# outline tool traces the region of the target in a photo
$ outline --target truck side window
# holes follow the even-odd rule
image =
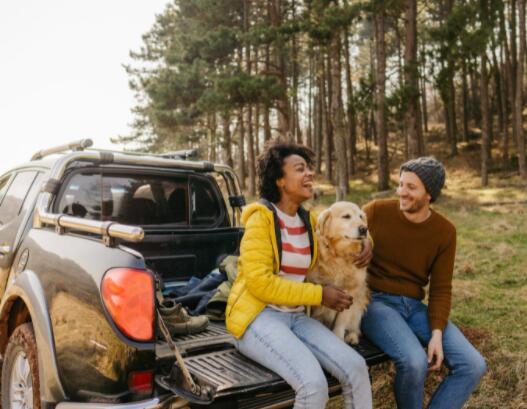
[[[193,178],[191,184],[191,225],[214,225],[220,217],[221,213],[220,205],[217,193],[211,188],[211,183],[201,179]]]
[[[153,175],[145,175],[125,176],[105,174],[103,178],[103,188],[104,220],[116,221],[123,224],[142,225],[152,225],[175,224],[184,226],[188,225],[188,179],[185,175],[172,177]]]
[[[17,216],[20,212],[25,199],[36,176],[37,172],[35,171],[22,171],[17,173],[8,189],[0,207],[0,223],[6,224]]]
[[[92,220],[112,221],[123,224],[134,225],[171,225],[175,227],[206,226],[228,225],[228,218],[224,217],[221,195],[213,178],[192,176],[185,174],[162,175],[158,174],[124,174],[106,171],[103,175],[82,171],[72,175],[61,192],[56,211],[65,214]]]
[[[9,183],[9,182],[11,179],[12,174],[9,174],[0,179],[0,206],[2,202],[5,194],[10,184]]]
[[[78,173],[73,175],[64,191],[62,193],[58,206],[58,212],[68,215],[93,220],[101,220],[102,209],[101,190],[101,174],[90,174]]]

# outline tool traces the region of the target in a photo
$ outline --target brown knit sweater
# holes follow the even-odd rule
[[[399,208],[399,200],[376,200],[365,205],[364,210],[367,215],[369,229],[374,242],[373,257],[368,268],[368,279],[370,287],[377,291],[423,299],[425,295],[424,288],[430,280],[428,312],[431,329],[444,329],[449,316],[451,305],[451,288],[456,245],[456,228],[450,221],[433,210],[431,216],[421,224],[408,221]]]

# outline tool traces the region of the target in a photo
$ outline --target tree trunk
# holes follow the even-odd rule
[[[228,113],[224,113],[222,117],[223,123],[223,131],[224,135],[223,142],[223,150],[224,154],[223,155],[225,162],[229,167],[233,168],[233,161],[231,144],[232,144],[231,136],[230,123],[230,117]]]
[[[313,57],[310,52],[308,63],[308,114],[307,121],[306,140],[306,144],[309,148],[314,149],[313,138],[313,121],[314,117],[313,106]]]
[[[500,23],[500,35],[503,49],[505,56],[505,67],[506,89],[507,99],[509,103],[509,109],[511,113],[512,131],[513,144],[517,142],[516,133],[516,128],[514,119],[515,107],[515,79],[516,73],[514,69],[515,65],[513,63],[511,53],[511,49],[514,44],[514,51],[515,49],[515,37],[511,37],[510,43],[511,47],[509,49],[509,42],[507,38],[507,34],[505,22],[506,22],[505,14],[504,10],[505,6],[500,9],[499,17]],[[507,117],[508,119],[508,112]]]
[[[525,12],[525,0],[518,0],[519,40],[519,48],[517,65],[516,70],[516,91],[514,123],[516,128],[517,146],[518,153],[519,171],[522,178],[527,179],[527,168],[525,146],[525,138],[524,134],[522,113],[523,109],[523,88],[526,41]]]
[[[336,149],[336,174],[337,178],[336,191],[336,201],[344,200],[349,190],[349,184],[347,170],[347,161],[345,137],[344,117],[344,113],[342,105],[341,71],[340,50],[341,45],[340,34],[337,30],[333,35],[331,43],[330,57],[332,62],[330,66],[332,81],[330,104],[330,115],[334,139],[334,145]]]
[[[511,0],[509,25],[510,29],[510,44],[511,60],[511,64],[513,84],[514,89],[516,89],[516,80],[515,76],[517,72],[517,61],[518,63],[517,54],[517,45],[516,41],[517,37],[516,20],[516,10],[517,0]]]
[[[330,61],[328,56],[328,61],[323,63],[324,65],[322,88],[323,92],[322,97],[322,104],[323,120],[324,130],[323,134],[324,140],[324,151],[325,173],[326,180],[331,183],[333,180],[332,153],[332,140],[333,134],[327,100],[327,92],[330,92],[331,88],[331,78],[329,72]]]
[[[209,153],[208,158],[212,163],[216,162],[216,149],[217,145],[216,141],[217,137],[217,127],[216,114],[212,113],[208,115],[208,125],[210,138]]]
[[[302,135],[300,127],[299,102],[298,96],[299,82],[299,70],[298,53],[297,38],[293,34],[292,39],[292,50],[291,54],[292,58],[292,80],[293,90],[292,94],[293,118],[292,129],[293,131],[292,140],[295,140],[297,144],[302,144]],[[292,14],[292,20],[295,21],[296,19],[296,1],[292,0],[291,8]]]
[[[254,145],[253,122],[253,112],[252,105],[248,103],[247,110],[247,138],[248,136],[247,145],[247,153],[248,159],[247,163],[248,167],[248,174],[249,178],[248,183],[249,196],[255,196],[256,192],[256,179],[255,158]],[[249,43],[245,43],[245,53],[246,71],[250,76],[252,72],[251,47]],[[249,29],[250,1],[244,1],[244,30],[246,33]]]
[[[254,107],[255,110],[254,115],[254,148],[255,158],[260,155],[260,128],[261,104],[256,103]],[[254,47],[254,58],[255,64],[254,71],[256,74],[260,74],[259,67],[259,51],[258,47]],[[255,167],[256,165],[256,159],[255,161]]]
[[[285,66],[285,46],[279,35],[275,41],[273,57],[274,57],[274,65],[276,68],[278,80],[283,90],[282,96],[276,102],[278,122],[278,131],[282,140],[291,140],[292,136],[291,116],[291,112],[287,95],[287,78]],[[268,11],[270,19],[270,24],[273,28],[278,29],[281,27],[283,14],[281,0],[268,0]]]
[[[470,105],[469,113],[470,111],[470,116],[474,121],[475,126],[481,128],[481,112],[478,102],[480,99],[477,87],[476,73],[473,66],[472,61],[470,61],[469,70],[468,69],[469,74],[471,94]]]
[[[506,90],[508,85],[507,82],[507,73],[506,64],[502,62],[500,72],[501,82],[500,97],[500,101],[502,108],[504,124],[503,127],[503,142],[502,161],[504,166],[507,167],[509,160],[509,118],[507,106],[507,92]]]
[[[490,140],[490,113],[488,93],[488,83],[487,62],[487,58],[484,52],[480,55],[481,65],[481,85],[480,89],[481,99],[482,125],[481,155],[481,180],[482,186],[487,186],[488,184],[489,152]]]
[[[315,143],[316,165],[316,174],[319,175],[321,174],[323,143],[324,138],[323,135],[325,127],[324,126],[323,106],[324,90],[324,76],[323,57],[320,49],[317,53],[316,72],[317,90],[315,110],[316,114],[315,131]]]
[[[241,189],[245,189],[246,185],[245,180],[246,176],[245,161],[245,133],[244,114],[244,110],[242,107],[239,109],[238,120],[239,135],[238,142],[238,174],[240,181],[240,185]]]
[[[241,189],[245,189],[246,185],[246,174],[245,151],[245,133],[244,112],[244,108],[243,106],[239,108],[238,117],[238,130],[239,134],[238,141],[238,176],[240,180],[240,185]],[[243,51],[240,47],[238,50],[238,69],[241,71],[243,68]]]
[[[344,45],[345,67],[346,80],[347,102],[348,131],[349,159],[349,173],[353,175],[356,170],[357,138],[357,118],[354,101],[353,92],[353,88],[351,76],[351,69],[349,49],[349,41],[347,29],[344,33]]]
[[[451,156],[456,156],[458,152],[457,149],[457,133],[456,110],[456,106],[455,102],[456,96],[453,77],[455,76],[452,70],[452,73],[449,78],[449,97],[447,106],[448,118],[449,125],[451,130],[450,147],[450,152]],[[453,70],[453,68],[450,69]]]
[[[253,109],[252,105],[248,105],[247,110],[247,134],[248,138],[247,143],[247,153],[248,161],[247,161],[249,181],[248,188],[250,196],[255,196],[256,192],[256,180],[255,157],[254,141],[253,124]]]
[[[266,142],[270,140],[271,138],[270,113],[270,108],[268,103],[265,103],[263,112],[264,140]],[[266,45],[265,52],[265,68],[266,72],[270,72],[270,54],[269,45]]]
[[[420,76],[421,80],[421,88],[422,110],[422,118],[424,127],[424,131],[428,133],[429,129],[428,128],[428,117],[427,102],[426,83],[425,76],[424,74]],[[422,55],[423,63],[422,72],[425,73],[426,71],[426,56],[424,47],[424,43],[423,41],[422,51]],[[423,138],[423,147],[424,145],[424,136]]]
[[[506,110],[503,109],[503,91],[504,86],[502,74],[502,66],[501,62],[499,62],[495,51],[498,46],[497,42],[495,37],[493,37],[492,49],[493,65],[494,65],[493,69],[495,88],[494,96],[497,109],[498,113],[498,120],[499,130],[501,137],[503,141],[503,146],[505,145],[504,140],[505,142],[506,126],[507,122],[506,115]]]
[[[462,92],[463,114],[463,133],[462,140],[466,142],[468,141],[468,121],[469,117],[468,106],[468,89],[467,74],[466,59],[462,58]]]
[[[371,141],[372,135],[371,137],[370,115],[370,111],[365,111],[363,115],[364,138],[365,143],[366,159],[366,163],[370,163],[370,146],[369,141]]]
[[[386,63],[385,40],[385,12],[383,6],[376,11],[374,16],[375,24],[375,46],[376,54],[375,97],[376,106],[375,108],[376,126],[378,146],[378,191],[389,190],[389,163],[387,143],[387,135],[385,113],[385,69]]]
[[[424,154],[424,147],[423,138],[419,121],[420,114],[419,93],[419,86],[418,81],[419,77],[417,55],[417,30],[416,26],[417,6],[417,0],[405,0],[406,39],[405,50],[405,65],[404,72],[407,101],[405,113],[405,126],[407,134],[408,146],[408,154],[409,158],[415,158]]]
[[[406,130],[406,123],[405,118],[409,103],[408,98],[403,98],[401,101],[401,106],[396,109],[397,114],[395,118],[401,135],[401,138],[404,142],[404,153],[405,161],[409,159],[409,148],[408,133]],[[405,85],[406,74],[405,74],[403,66],[402,45],[401,32],[400,34],[398,19],[394,23],[395,35],[397,47],[398,76],[399,88],[400,92],[406,92]]]

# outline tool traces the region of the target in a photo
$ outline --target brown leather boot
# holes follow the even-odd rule
[[[204,315],[196,316],[190,316],[184,307],[180,303],[176,303],[172,300],[166,297],[161,303],[159,307],[159,311],[171,335],[184,335],[197,333],[206,329],[209,322],[208,317]]]

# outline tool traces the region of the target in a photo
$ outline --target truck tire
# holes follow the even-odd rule
[[[17,327],[10,337],[4,356],[1,377],[1,381],[2,409],[41,409],[39,382],[37,346],[32,324],[30,323],[24,323]]]

